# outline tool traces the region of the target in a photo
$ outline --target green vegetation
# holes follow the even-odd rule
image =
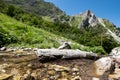
[[[86,26],[85,30],[81,30],[76,27],[79,21],[81,21],[81,20],[80,16],[78,19],[73,17],[72,19],[74,22],[72,23],[76,26],[73,27],[69,25],[69,20],[71,17],[62,14],[57,18],[59,19],[54,22],[51,21],[49,17],[45,16],[40,16],[30,13],[26,12],[20,8],[15,6],[16,5],[10,5],[6,4],[0,0],[1,1],[0,6],[0,28],[0,47],[5,45],[8,46],[24,46],[29,47],[48,48],[56,47],[60,46],[59,41],[67,41],[65,40],[72,42],[72,48],[75,49],[79,49],[87,51],[92,51],[101,54],[105,54],[110,52],[112,48],[113,48],[120,45],[116,44],[112,38],[110,38],[106,37],[105,32],[106,34],[106,30],[100,25],[95,26],[94,28]],[[8,16],[3,15],[5,14],[8,15]],[[14,19],[9,18],[11,17],[14,18]],[[59,21],[63,21],[62,23]],[[24,2],[24,0],[23,0],[23,4]],[[82,46],[83,44],[85,46]],[[18,0],[13,0],[16,1]],[[20,2],[19,4],[21,4]],[[9,15],[10,17],[8,17]],[[81,43],[82,45],[80,45]],[[17,20],[19,21],[16,21]],[[64,22],[65,21],[67,22]]]
[[[116,30],[116,26],[113,24],[109,22],[109,20],[104,19],[104,23],[106,26],[108,28],[112,31],[114,32]]]
[[[56,17],[57,15],[64,14],[64,12],[57,7],[52,3],[48,2],[46,2],[43,0],[4,0],[5,2],[9,4],[13,4],[18,6],[22,8],[23,10],[33,14],[44,16]]]
[[[74,25],[74,27],[78,27],[79,25],[79,23],[80,25],[82,21],[82,17],[80,16],[73,16],[72,15],[71,20],[69,23],[72,25]]]
[[[0,34],[3,34],[1,35],[0,36],[0,45],[3,46],[1,45],[6,45],[11,44],[13,46],[17,46],[15,45],[19,46],[22,45],[20,46],[32,47],[36,47],[36,46],[40,48],[45,48],[58,47],[60,44],[56,41],[55,40],[55,39],[50,38],[51,35],[51,37],[54,35],[43,30],[36,28],[35,27],[26,25],[8,17],[2,14],[0,14]]]
[[[71,40],[69,40],[65,38],[55,35],[38,28],[32,27],[34,26],[29,26],[15,20],[16,19],[11,19],[11,18],[1,13],[0,16],[0,34],[3,34],[0,37],[0,44],[1,46],[16,47],[31,47],[46,48],[50,48],[54,47],[56,48],[60,46],[59,42],[64,40],[65,41],[72,42],[72,45],[71,45],[73,49],[79,49],[87,51],[91,51],[101,54],[101,52],[105,53],[106,52],[102,49],[104,48],[96,47],[91,47],[83,46]]]

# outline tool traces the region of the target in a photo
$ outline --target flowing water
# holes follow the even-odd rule
[[[5,52],[0,52],[0,80],[2,79],[7,80],[81,80],[92,80],[93,77],[95,77],[97,76],[93,74],[94,72],[94,66],[92,65],[94,61],[94,60],[85,59],[81,59],[65,60],[57,60],[44,63],[40,63],[35,54],[34,51],[28,51],[19,50],[15,51]],[[108,80],[103,76],[102,75],[101,80]]]

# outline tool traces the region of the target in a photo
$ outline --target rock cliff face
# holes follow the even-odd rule
[[[96,26],[99,22],[97,18],[94,14],[95,13],[93,13],[89,10],[88,10],[84,13],[80,14],[81,17],[82,15],[82,23],[77,27],[83,28],[87,26],[89,27],[92,26],[90,27]]]
[[[119,44],[120,44],[120,31],[118,30],[117,29],[117,28],[113,23],[109,22],[110,21],[102,18],[96,17],[94,13],[89,10],[87,10],[87,11],[78,15],[74,16],[75,18],[71,23],[73,22],[77,24],[76,27],[81,28],[79,29],[84,29],[92,27],[93,28],[97,27],[96,28],[98,27],[96,26],[100,26],[103,30],[104,31],[106,31],[104,32],[109,34],[105,34],[112,37],[113,37],[115,41]],[[73,23],[72,27],[74,25]]]

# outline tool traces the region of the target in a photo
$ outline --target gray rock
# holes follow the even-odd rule
[[[0,47],[0,51],[4,51],[8,49],[6,47],[2,47],[1,49]]]
[[[120,30],[116,30],[115,33],[119,38],[120,36]]]
[[[111,53],[108,55],[112,56],[116,56],[120,55],[120,47],[115,47],[117,48],[112,49]]]
[[[22,50],[27,51],[32,51],[34,49],[30,48],[25,48]]]
[[[120,64],[120,55],[116,55],[118,56],[114,56],[110,57],[115,61],[113,62],[119,62]]]
[[[79,28],[85,28],[86,26],[90,27],[91,25],[91,27],[96,26],[99,22],[97,18],[94,14],[95,13],[93,13],[89,10],[88,10],[84,13],[80,15],[83,17],[82,23],[79,25]]]
[[[113,70],[115,66],[115,65],[112,58],[108,57],[105,57],[101,58],[99,60],[95,61],[94,65],[95,67],[95,71],[96,75],[101,76],[107,71],[109,71],[111,73],[115,70]]]
[[[69,43],[65,42],[57,49],[71,49],[71,47]]]

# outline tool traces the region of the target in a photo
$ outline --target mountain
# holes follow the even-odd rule
[[[100,23],[98,19],[100,18],[96,17],[96,15],[92,12],[93,11],[87,10],[86,11],[82,13],[77,15],[71,16],[70,23],[73,27],[75,24],[75,27],[82,28],[89,27],[93,27],[99,25],[97,24],[101,24]],[[103,19],[103,20],[105,24],[106,25],[111,26],[113,28],[117,27],[116,26],[107,20],[105,19]]]
[[[78,43],[73,45],[75,46],[71,47],[75,49],[77,49],[76,48],[87,51],[91,51],[99,53],[99,54],[107,52],[108,54],[111,50],[111,49],[117,46],[119,46],[118,45],[114,39],[118,39],[117,42],[119,39],[115,36],[117,35],[113,35],[114,30],[116,30],[116,27],[112,26],[109,21],[104,19],[100,20],[99,19],[101,18],[97,18],[90,10],[88,10],[84,13],[78,15],[72,16],[68,16],[64,14],[59,15],[61,16],[56,15],[57,17],[53,19],[55,21],[53,22],[48,14],[48,16],[40,16],[30,12],[26,12],[25,9],[24,9],[20,7],[16,4],[17,5],[10,4],[10,5],[5,3],[0,0],[0,12],[17,20],[20,22],[24,23],[26,25],[30,25],[28,26],[33,27],[41,30],[41,29],[45,31],[45,34],[42,34],[42,36],[46,35],[48,37],[46,33],[57,35],[63,37],[62,41],[66,41],[66,39],[72,41],[72,43]],[[39,38],[34,38],[36,37],[31,38],[29,34],[27,37],[29,38],[28,41],[30,40],[30,43],[29,44],[26,40],[21,43],[24,43],[31,46],[31,45],[35,43],[33,43],[35,39],[36,41],[34,42],[38,45],[39,44]],[[61,41],[61,40],[56,39],[56,37],[51,36],[51,39],[57,41]],[[4,45],[8,44],[6,42],[9,38],[9,35],[8,37],[2,34],[7,39],[5,42],[3,37],[3,41],[6,43]],[[87,25],[81,27],[81,24],[84,23],[85,19],[87,23]],[[10,39],[9,45],[10,44],[12,43],[11,39],[12,40],[11,35],[10,35],[11,41]],[[33,34],[35,30],[32,31],[32,28],[31,30],[31,34]],[[47,41],[47,38],[44,39],[44,36],[43,38],[43,43],[44,41],[44,40]],[[46,43],[45,44],[43,47],[40,48],[46,48]],[[106,36],[107,31],[110,35],[109,37],[107,34]],[[39,37],[39,35],[35,35],[33,36]],[[52,48],[52,45],[47,45],[47,46],[51,46]],[[85,46],[80,46],[81,44]],[[108,25],[107,27],[106,29],[106,25]],[[10,28],[6,29],[9,30]],[[37,46],[35,47],[39,47],[40,46]],[[15,34],[18,35],[18,33]],[[21,38],[20,41],[22,41]],[[49,38],[48,41],[50,40],[51,41]],[[16,42],[17,44],[19,43],[17,42]],[[104,24],[105,26],[102,25]],[[3,33],[2,30],[1,32]],[[13,36],[15,35],[14,33]],[[32,39],[33,41],[31,42]],[[15,1],[17,0],[13,0]],[[13,32],[15,32],[14,30]],[[9,34],[11,33],[7,33]],[[19,37],[21,37],[20,35]],[[53,42],[52,44],[54,44]],[[101,21],[103,22],[100,22]],[[24,29],[23,30],[24,32]],[[112,38],[111,36],[112,35]],[[54,45],[53,46],[54,48]]]
[[[64,12],[57,7],[52,3],[48,2],[46,2],[43,0],[3,0],[6,2],[4,3],[13,4],[23,9],[24,11],[29,12],[33,14],[39,15],[42,16],[49,16],[53,18],[58,16],[62,14],[66,14]]]
[[[40,48],[58,48],[63,41],[65,42],[69,42],[71,43],[71,47],[74,49],[78,49],[86,51],[90,51],[98,53],[105,53],[105,52],[102,47],[98,46],[99,47],[92,47],[84,46],[74,41],[75,40],[68,39],[59,35],[54,34],[49,32],[49,31],[42,29],[37,28],[33,26],[30,26],[21,22],[18,21],[4,14],[0,13],[0,47],[6,46],[7,47],[11,47],[15,48],[15,47],[19,48],[24,47],[37,48],[35,47]]]
[[[82,13],[77,16],[81,16],[82,17],[82,21],[81,24],[80,23],[78,27],[81,28],[83,28],[87,26],[90,27],[91,26],[92,27],[97,25],[98,24],[99,24],[98,18],[93,14],[95,13],[93,13],[89,10],[88,10],[84,13]]]
[[[78,15],[72,16],[70,21],[69,22],[71,26],[74,26],[74,24],[76,28],[77,27],[80,29],[86,30],[84,29],[88,28],[86,29],[91,28],[98,28],[98,26],[100,26],[99,29],[102,28],[104,34],[105,33],[109,33],[106,35],[108,35],[114,38],[115,41],[120,44],[120,39],[119,34],[120,34],[118,29],[117,28],[113,23],[109,22],[109,20],[100,18],[95,16],[95,15],[92,11],[88,10],[87,11]]]

